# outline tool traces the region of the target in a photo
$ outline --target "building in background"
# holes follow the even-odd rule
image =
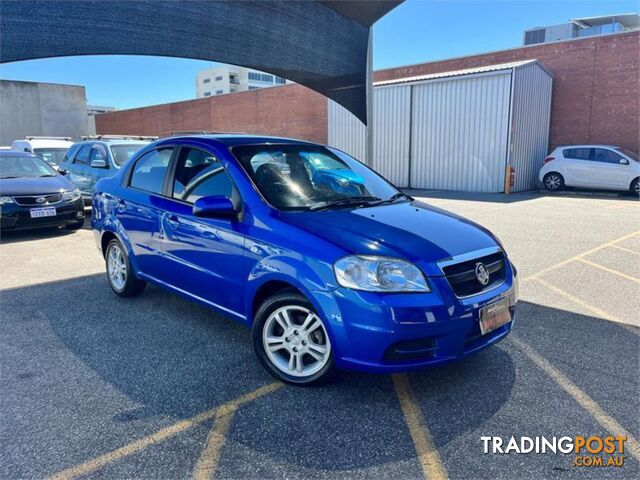
[[[256,90],[261,88],[279,86],[292,83],[281,77],[274,75],[247,68],[229,65],[222,65],[198,72],[196,79],[196,98],[202,98],[244,91]]]
[[[87,105],[87,118],[88,124],[87,131],[88,135],[96,135],[95,115],[114,111],[117,109],[113,106],[109,106]]]
[[[0,80],[0,103],[3,112],[0,116],[0,145],[9,145],[15,140],[30,136],[67,137],[77,138],[88,133],[87,108],[85,86],[5,80]]]
[[[617,33],[640,28],[640,15],[633,13],[628,14],[612,15],[572,19],[567,23],[543,27],[536,27],[531,29],[525,30],[523,40],[524,45],[528,45],[552,42],[576,38],[608,34]]]

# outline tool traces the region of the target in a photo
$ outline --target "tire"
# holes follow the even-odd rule
[[[635,178],[631,183],[630,188],[630,194],[636,197],[640,197],[640,178]]]
[[[256,314],[252,332],[255,352],[263,367],[275,378],[292,385],[304,385],[317,384],[328,380],[335,369],[333,351],[325,324],[306,297],[294,291],[286,291],[274,295],[263,302]],[[266,348],[271,338],[271,345],[274,350]]]
[[[142,291],[147,283],[135,277],[132,271],[126,251],[118,239],[112,239],[108,244],[105,255],[105,263],[109,285],[116,294],[122,297],[129,297],[139,295]]]
[[[68,230],[76,230],[80,229],[84,226],[85,220],[83,216],[82,220],[75,222],[65,226],[64,228]]]
[[[551,191],[558,191],[563,189],[565,185],[564,183],[564,179],[560,173],[554,172],[550,172],[544,176],[543,181],[546,190]]]

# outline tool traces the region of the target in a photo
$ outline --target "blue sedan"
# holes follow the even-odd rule
[[[399,372],[448,362],[468,356],[503,339],[512,327],[517,296],[517,273],[499,240],[487,230],[467,220],[415,200],[401,192],[363,164],[337,149],[297,140],[239,135],[207,135],[162,139],[143,148],[112,177],[99,180],[93,193],[92,225],[98,247],[105,259],[109,285],[118,296],[139,295],[148,281],[207,306],[252,328],[256,357],[273,376],[291,384],[307,384],[326,379],[337,367],[374,372]]]

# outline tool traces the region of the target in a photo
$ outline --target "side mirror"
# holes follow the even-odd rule
[[[202,197],[196,200],[193,207],[193,215],[198,217],[211,218],[237,218],[240,211],[240,209],[231,198],[220,195],[216,195],[214,196],[210,196]]]
[[[101,159],[95,159],[91,161],[90,166],[90,167],[95,168],[104,168],[104,169],[108,168],[107,163],[105,160]]]
[[[63,176],[68,174],[68,171],[66,169],[58,167],[57,170],[60,175],[64,175]]]
[[[622,157],[619,161],[619,164],[625,165],[629,165],[629,161],[623,158]]]

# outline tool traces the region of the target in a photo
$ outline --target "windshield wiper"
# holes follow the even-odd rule
[[[367,205],[373,202],[381,201],[380,197],[370,196],[353,196],[355,197],[350,197],[339,200],[328,202],[322,204],[309,207],[309,210],[315,211],[337,207],[355,205]]]
[[[385,200],[382,200],[374,204],[373,206],[377,206],[381,205],[390,204],[397,202],[399,200],[408,200],[410,201],[414,199],[410,196],[402,192],[398,192],[389,198]]]
[[[1,176],[0,179],[7,179],[20,178],[20,176]]]

